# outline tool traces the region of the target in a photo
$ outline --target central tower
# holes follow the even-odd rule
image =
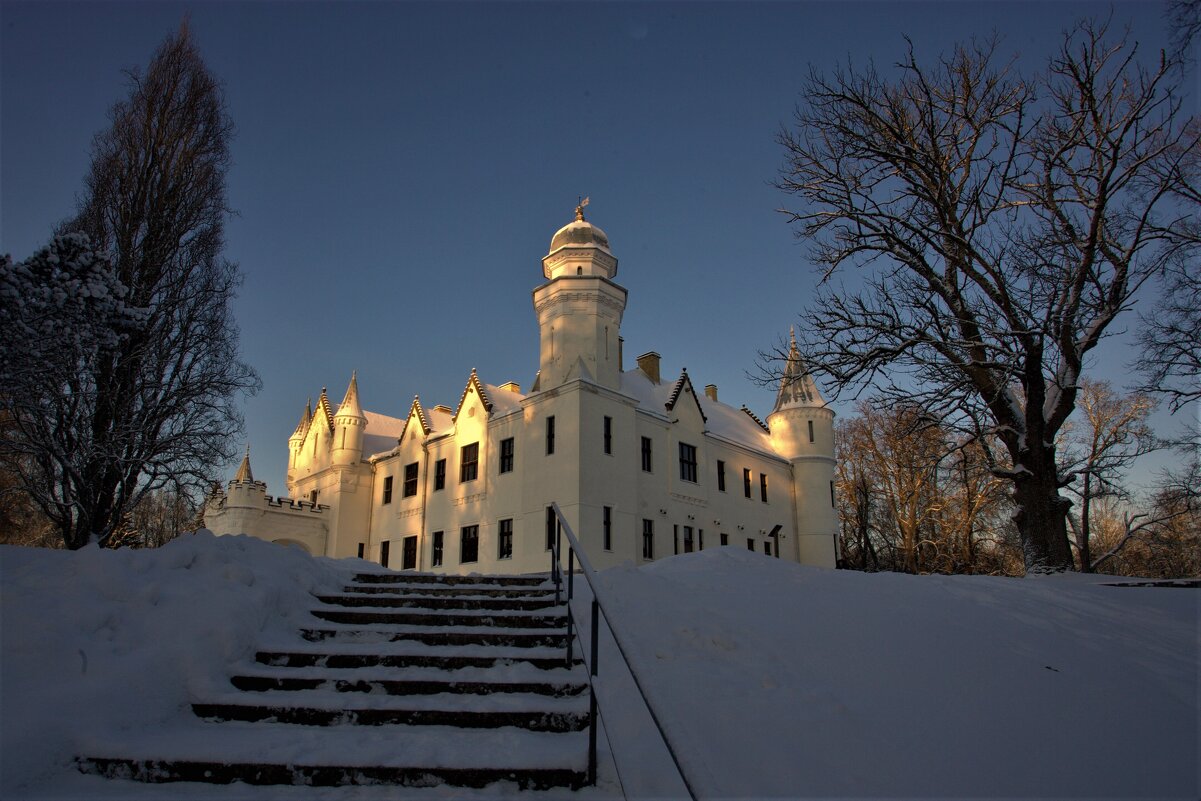
[[[575,220],[558,230],[552,238],[548,254],[542,260],[546,283],[534,290],[533,300],[540,327],[540,371],[537,389],[547,391],[579,377],[616,391],[620,386],[619,330],[628,292],[613,281],[618,263],[609,248],[608,238],[602,230],[584,219],[585,199],[576,209]]]

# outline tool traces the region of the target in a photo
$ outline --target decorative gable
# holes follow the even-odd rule
[[[422,437],[428,436],[433,429],[432,425],[426,413],[419,400],[419,396],[415,395],[403,428],[398,441],[403,441],[409,430],[409,427],[415,423],[420,427]]]
[[[467,402],[470,394],[474,393],[479,397],[480,401],[484,408],[486,413],[491,414],[493,406],[492,401],[484,385],[479,379],[474,367],[472,370],[453,417],[452,420],[456,420]]]
[[[674,420],[680,420],[686,413],[683,409],[695,409],[695,413],[699,415],[698,428],[703,428],[707,418],[694,390],[685,367],[676,383],[665,405],[667,411]],[[691,403],[686,399],[691,398]]]

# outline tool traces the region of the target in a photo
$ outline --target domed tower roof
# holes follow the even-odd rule
[[[584,218],[583,209],[583,203],[576,208],[576,219],[561,228],[552,237],[548,254],[553,254],[559,249],[566,246],[587,247],[597,247],[609,252],[609,241],[604,231]]]
[[[552,238],[547,256],[543,258],[544,275],[549,279],[565,276],[600,276],[611,280],[617,272],[617,260],[611,252],[608,237],[602,229],[585,219],[584,208],[590,201],[585,197],[576,207],[574,220],[556,231]]]

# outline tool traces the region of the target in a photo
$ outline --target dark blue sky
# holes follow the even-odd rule
[[[766,414],[774,395],[745,378],[758,352],[786,333],[814,286],[805,253],[776,209],[788,201],[770,185],[782,160],[773,135],[789,118],[809,65],[825,72],[846,58],[887,68],[905,52],[904,33],[929,57],[973,35],[1001,34],[1003,51],[1037,65],[1077,18],[1113,13],[1149,49],[1165,46],[1166,28],[1160,3],[613,3],[5,3],[0,4],[0,250],[22,259],[44,244],[55,224],[70,214],[88,166],[90,137],[105,126],[108,107],[128,94],[122,70],[143,64],[186,14],[208,67],[224,81],[229,112],[237,127],[228,189],[237,216],[227,226],[227,255],[240,263],[246,279],[236,306],[245,357],[263,376],[264,390],[245,407],[256,475],[282,494],[287,440],[307,399],[326,385],[336,405],[354,368],[367,409],[402,417],[415,393],[428,405],[456,403],[472,366],[491,384],[514,380],[527,390],[537,368],[537,329],[529,292],[542,281],[540,262],[553,232],[571,219],[578,194],[592,197],[588,218],[606,231],[620,263],[617,280],[631,291],[623,327],[627,366],[644,350],[660,351],[667,375],[687,366],[696,384],[718,383],[722,400]]]

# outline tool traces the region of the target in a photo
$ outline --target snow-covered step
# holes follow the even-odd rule
[[[483,696],[447,693],[442,694],[399,696],[359,693],[346,694],[332,690],[318,689],[304,692],[268,691],[249,693],[232,690],[207,696],[200,704],[250,704],[286,707],[307,706],[323,709],[355,710],[414,709],[418,710],[548,712],[586,715],[589,703],[587,695],[556,697],[527,693],[496,693]]]
[[[323,604],[347,607],[407,608],[449,610],[497,610],[504,611],[543,610],[561,605],[556,603],[553,597],[535,598],[512,598],[433,596],[407,596],[397,597],[374,594],[342,593],[315,596]]]
[[[489,728],[512,727],[539,732],[571,732],[584,730],[588,724],[588,709],[560,712],[534,709],[522,710],[483,710],[472,708],[433,708],[327,707],[308,705],[270,705],[245,702],[235,703],[209,703],[193,703],[194,714],[206,719],[232,721],[272,721],[289,724],[322,726],[345,725],[381,726],[385,725],[438,726],[452,726],[462,728]]]
[[[505,649],[497,654],[474,653],[466,654],[422,653],[380,653],[376,649],[367,653],[276,651],[261,651],[256,654],[256,660],[260,664],[292,668],[317,667],[340,670],[370,667],[424,667],[452,670],[464,668],[494,668],[514,663],[524,664],[543,671],[565,667],[565,659],[562,652],[543,655],[522,654],[515,649]],[[578,655],[574,664],[581,664]]]
[[[518,662],[490,667],[462,667],[449,669],[425,666],[369,666],[349,668],[331,668],[323,666],[285,666],[265,665],[255,662],[247,662],[237,666],[235,673],[239,675],[267,676],[281,678],[299,678],[329,680],[365,680],[475,682],[546,683],[583,683],[588,679],[581,664],[569,670],[562,661],[555,669],[544,669]]]
[[[453,627],[443,629],[385,628],[381,627],[365,628],[358,626],[306,628],[300,632],[304,639],[312,642],[332,640],[365,643],[419,642],[431,645],[489,645],[511,647],[565,648],[567,639],[565,630],[533,632],[525,631],[504,631],[489,627],[481,627],[466,630]]]
[[[554,588],[512,588],[488,586],[442,587],[426,583],[409,585],[398,584],[349,584],[344,587],[344,592],[384,595],[416,595],[430,597],[448,596],[471,597],[554,597]]]
[[[587,689],[587,683],[570,681],[550,682],[462,681],[432,679],[418,680],[375,678],[344,679],[274,675],[257,673],[246,673],[231,677],[231,683],[240,690],[251,691],[278,690],[298,691],[318,689],[330,689],[338,692],[383,693],[390,695],[416,695],[446,693],[484,694],[497,693],[530,693],[554,696],[578,695]]]
[[[547,576],[506,576],[502,575],[490,576],[481,575],[449,576],[434,574],[406,573],[361,573],[354,576],[355,583],[374,584],[394,584],[398,583],[411,584],[425,583],[446,586],[476,585],[481,586],[554,588]]]
[[[471,614],[463,612],[415,611],[382,611],[370,609],[347,610],[332,608],[318,608],[311,610],[311,614],[320,619],[332,622],[355,624],[397,624],[431,626],[490,626],[510,628],[558,628],[567,626],[563,615],[535,614],[520,612]]]

